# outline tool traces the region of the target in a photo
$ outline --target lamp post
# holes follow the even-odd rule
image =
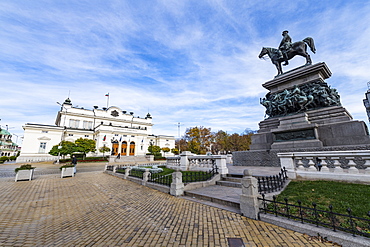
[[[180,136],[180,129],[181,125],[184,125],[179,122],[177,123],[178,129],[178,149],[179,155],[181,153],[180,148],[180,139],[181,141]]]
[[[57,159],[56,164],[59,164],[60,160],[60,150],[62,147],[62,142],[64,138],[65,122],[66,118],[67,110],[63,105],[58,102],[55,102],[59,105],[64,109],[65,109],[65,111],[63,123],[63,130],[61,136],[61,140],[58,146],[58,155]],[[59,125],[60,127],[60,124]]]

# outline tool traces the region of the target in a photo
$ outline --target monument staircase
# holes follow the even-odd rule
[[[242,186],[241,181],[243,174],[244,169],[252,170],[254,177],[271,176],[275,175],[279,173],[279,168],[273,167],[244,167],[228,166],[229,170],[229,173],[221,176],[221,180],[217,181],[215,185],[210,186],[192,190],[184,192],[184,198],[201,203],[220,208],[228,210],[233,212],[240,213],[240,196],[242,193]],[[266,196],[271,197],[277,193],[267,193]]]
[[[242,192],[242,187],[241,182],[242,174],[228,174],[222,176],[221,180],[216,182],[216,185],[214,185],[184,192],[186,198],[195,201],[205,204],[229,210],[240,214],[240,196]]]

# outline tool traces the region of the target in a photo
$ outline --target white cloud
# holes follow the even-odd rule
[[[198,1],[160,1],[111,1],[98,4],[87,1],[66,1],[61,4],[53,2],[0,2],[0,44],[1,88],[5,93],[0,100],[1,125],[15,126],[12,132],[22,134],[22,124],[29,122],[53,124],[59,107],[56,103],[64,100],[70,94],[73,104],[92,109],[93,105],[106,106],[105,93],[110,93],[110,104],[144,117],[148,111],[153,115],[155,134],[168,134],[177,136],[177,122],[183,123],[182,129],[195,126],[211,127],[213,131],[220,129],[230,132],[242,132],[245,128],[257,129],[259,121],[263,120],[264,108],[259,105],[259,99],[268,91],[260,85],[276,76],[276,69],[269,60],[264,61],[257,58],[262,46],[277,47],[281,38],[281,31],[288,29],[294,41],[310,36],[316,40],[317,54],[311,56],[314,62],[325,61],[334,74],[327,82],[339,90],[343,105],[358,119],[368,121],[362,102],[370,76],[369,72],[370,60],[366,53],[370,36],[370,5],[364,1],[300,1],[290,2],[272,1],[268,3],[256,1],[226,1],[220,0]],[[294,58],[285,71],[301,65],[306,61],[302,58]]]

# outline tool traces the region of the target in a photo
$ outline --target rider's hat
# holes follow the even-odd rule
[[[284,30],[283,33],[288,33],[288,31],[286,30]]]

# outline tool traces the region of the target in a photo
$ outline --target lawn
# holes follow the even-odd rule
[[[272,203],[267,207],[270,211],[276,209],[280,215],[286,215],[289,209],[289,214],[296,217],[297,221],[302,216],[307,219],[312,220],[311,223],[318,221],[324,224],[328,224],[332,228],[334,223],[337,228],[342,230],[353,229],[359,234],[369,237],[370,231],[370,185],[345,183],[346,182],[322,181],[292,181],[282,193],[276,197],[276,201],[286,203],[284,199],[288,199],[287,203],[297,205],[299,200],[302,204],[302,207],[306,207],[313,208],[313,203],[316,203],[316,209],[321,210],[330,211],[329,205],[332,205],[332,212],[342,214],[347,216],[336,215],[334,219],[332,214],[328,212],[318,211],[316,214],[314,210],[303,209],[301,213],[299,207],[289,206],[285,204],[276,204]],[[363,219],[353,219],[353,224],[348,216],[348,212],[349,207],[351,210],[351,215]]]
[[[284,198],[287,198],[289,203],[294,203],[295,205],[299,199],[301,201],[303,206],[311,206],[314,201],[319,209],[328,210],[329,205],[333,205],[333,211],[338,213],[347,214],[347,209],[351,208],[353,215],[360,217],[366,217],[366,216],[370,210],[370,185],[354,184],[342,182],[328,181],[292,181],[282,193],[277,197],[278,201],[284,201]]]

